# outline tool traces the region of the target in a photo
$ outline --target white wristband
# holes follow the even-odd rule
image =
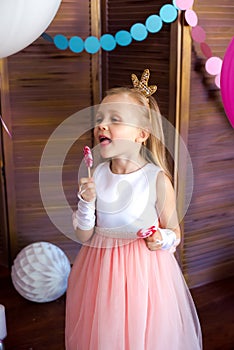
[[[169,229],[164,229],[158,228],[159,232],[161,233],[162,239],[161,243],[162,243],[161,249],[166,250],[168,250],[173,247],[177,239],[175,232]]]
[[[95,201],[89,202],[84,201],[79,195],[80,199],[78,205],[78,210],[74,212],[72,217],[74,230],[78,228],[82,230],[88,230],[92,229],[95,225],[95,218],[96,220],[95,211]]]

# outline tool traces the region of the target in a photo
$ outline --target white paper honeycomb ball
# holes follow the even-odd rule
[[[67,282],[71,267],[68,259],[62,250],[55,245],[47,242],[38,242],[29,245],[22,249],[15,259],[12,267],[11,274],[12,281],[15,288],[21,296],[31,301],[38,302],[49,302],[57,299],[65,293],[67,286]]]

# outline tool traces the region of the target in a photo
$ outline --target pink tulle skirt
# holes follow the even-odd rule
[[[110,238],[95,234],[89,246],[83,246],[78,254],[70,275],[67,293],[66,318],[66,350],[73,350],[197,350],[202,349],[202,343],[200,326],[195,307],[188,289],[174,255],[167,251],[149,251],[143,239],[129,240]]]

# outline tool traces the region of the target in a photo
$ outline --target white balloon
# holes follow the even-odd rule
[[[0,58],[3,58],[13,54],[25,48],[38,38],[47,28],[55,16],[62,0],[0,0]]]
[[[29,245],[22,249],[15,259],[12,267],[11,274],[12,281],[15,288],[21,296],[31,301],[38,302],[49,302],[55,300],[64,294],[67,288],[67,283],[71,267],[68,259],[62,250],[55,245],[47,242],[37,242]]]

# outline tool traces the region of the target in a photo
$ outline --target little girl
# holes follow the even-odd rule
[[[134,88],[118,88],[110,90],[102,102],[97,113],[94,131],[95,139],[100,148],[100,154],[105,161],[96,167],[93,178],[81,178],[79,184],[79,198],[78,209],[73,216],[73,223],[78,239],[83,245],[72,268],[67,291],[66,320],[66,350],[202,350],[201,330],[193,301],[173,253],[180,240],[180,230],[176,212],[175,196],[166,163],[161,117],[157,104],[152,95],[156,90],[156,86],[148,86],[149,70],[145,70],[140,81],[132,74]],[[148,231],[153,232],[148,238],[141,238]]]

